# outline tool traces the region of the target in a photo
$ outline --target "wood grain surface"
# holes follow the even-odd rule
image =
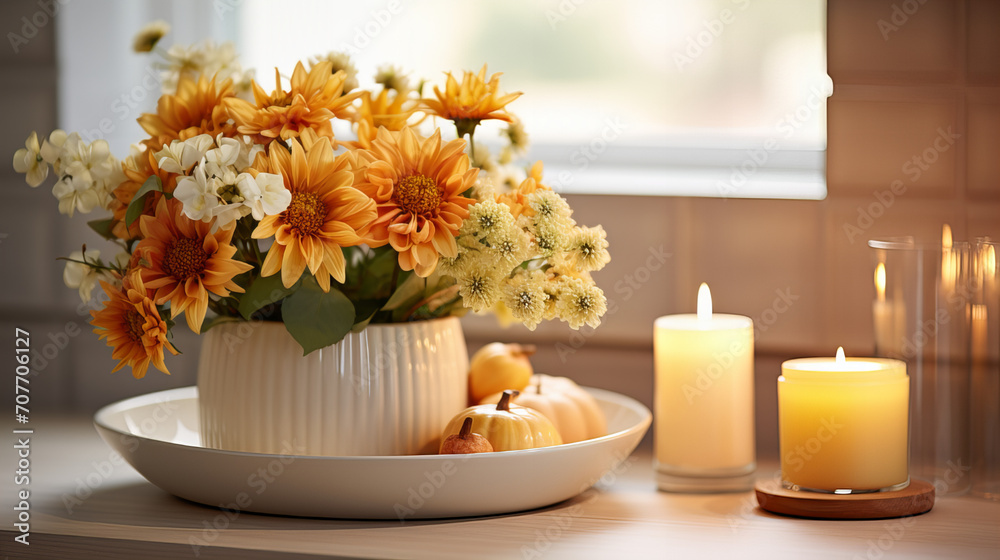
[[[656,491],[649,449],[641,449],[594,488],[571,500],[541,510],[481,518],[397,522],[294,518],[227,512],[177,499],[148,483],[101,442],[88,418],[33,419],[30,547],[15,543],[12,506],[16,489],[11,475],[0,476],[0,558],[22,559],[291,558],[575,559],[604,558],[808,558],[812,559],[981,558],[995,560],[1000,549],[1000,504],[967,496],[940,498],[929,513],[915,517],[866,521],[830,521],[779,516],[759,509],[753,492],[705,495],[670,494]],[[13,471],[12,437],[0,442],[0,463]],[[777,463],[765,464],[757,471],[761,479],[775,479]]]

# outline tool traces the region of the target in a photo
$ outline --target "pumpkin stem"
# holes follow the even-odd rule
[[[523,345],[512,343],[507,345],[511,353],[518,356],[522,356],[529,357],[536,353],[537,349],[535,345]]]
[[[537,377],[538,381],[536,385],[536,393],[539,395],[543,394],[542,393],[542,383],[543,377],[540,375]]]
[[[499,411],[509,411],[510,401],[513,398],[517,396],[520,392],[516,390],[505,390],[502,395],[497,405],[496,409]]]
[[[460,430],[459,434],[458,434],[460,438],[464,439],[468,438],[471,432],[473,421],[472,417],[466,417]]]

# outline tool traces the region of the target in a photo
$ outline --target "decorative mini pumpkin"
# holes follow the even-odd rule
[[[607,435],[606,419],[595,398],[570,379],[565,377],[556,377],[543,374],[537,374],[532,377],[529,385],[515,399],[516,404],[538,411],[553,422],[565,443],[570,443]],[[499,395],[494,395],[484,399],[483,403],[496,401]]]
[[[470,400],[470,404],[478,403],[486,396],[509,389],[520,391],[527,386],[533,373],[529,356],[535,352],[535,347],[530,345],[508,344],[496,342],[484,346],[475,353],[470,361],[469,380],[468,384]]]
[[[467,417],[472,419],[471,431],[484,436],[492,446],[495,452],[536,448],[563,444],[562,439],[558,431],[549,419],[535,410],[511,404],[511,400],[519,391],[506,390],[502,393],[497,404],[485,404],[471,407],[454,417],[444,429],[443,439],[459,432]]]
[[[466,417],[458,434],[454,434],[446,437],[441,444],[439,451],[440,454],[458,454],[481,453],[494,452],[493,448],[489,441],[481,435],[471,431],[473,420],[471,417]]]

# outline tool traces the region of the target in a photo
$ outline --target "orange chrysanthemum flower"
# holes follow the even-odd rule
[[[275,69],[276,89],[269,95],[254,81],[252,85],[256,105],[238,98],[226,99],[226,106],[240,133],[254,136],[255,143],[265,144],[274,139],[286,140],[298,137],[307,149],[320,137],[334,138],[330,118],[349,118],[351,109],[350,104],[360,93],[342,94],[346,75],[342,70],[331,74],[332,62],[326,61],[315,65],[307,72],[301,62],[297,63],[290,81],[291,89],[287,92],[282,89],[280,74]]]
[[[399,264],[403,270],[414,270],[419,276],[426,277],[433,272],[440,256],[453,257],[457,255],[456,233],[468,214],[468,207],[477,201],[462,195],[475,184],[479,169],[470,167],[464,140],[454,140],[442,145],[439,130],[430,138],[422,139],[410,127],[395,133],[382,128],[368,151],[363,154],[368,163],[355,186],[377,202],[379,218],[373,223],[369,235],[370,245],[374,247],[390,244],[399,254]]]
[[[398,131],[409,126],[414,126],[420,123],[423,118],[411,123],[411,118],[420,107],[420,101],[408,97],[407,93],[402,93],[385,87],[377,96],[373,97],[370,91],[362,91],[361,96],[361,105],[354,116],[357,126],[357,133],[358,137],[357,146],[365,148],[369,148],[376,136],[379,128],[383,127],[391,131]]]
[[[158,151],[175,139],[185,140],[201,134],[209,134],[214,137],[221,133],[228,137],[236,135],[235,126],[229,122],[230,117],[224,105],[224,101],[235,97],[231,80],[227,79],[218,84],[202,75],[196,80],[192,77],[185,75],[179,79],[176,95],[162,95],[157,104],[157,114],[143,114],[137,121],[151,137],[143,142],[153,152]]]
[[[233,281],[234,277],[253,268],[250,264],[231,259],[237,250],[230,242],[235,228],[211,231],[213,224],[189,219],[181,213],[182,205],[178,200],[161,197],[153,216],[141,216],[140,227],[143,237],[134,250],[144,261],[139,269],[146,287],[154,292],[153,299],[159,305],[169,302],[172,319],[183,312],[192,331],[199,332],[207,311],[210,292],[226,298],[232,292],[243,293],[243,289]]]
[[[465,70],[461,85],[457,82],[451,73],[447,73],[446,90],[442,93],[436,85],[433,90],[437,99],[428,99],[424,102],[430,113],[455,121],[460,136],[467,134],[482,120],[495,119],[511,122],[511,116],[506,113],[504,107],[522,94],[519,92],[498,96],[499,80],[501,73],[495,73],[486,81],[487,66],[485,64],[477,75]]]
[[[507,205],[510,209],[512,216],[516,218],[523,214],[533,216],[533,211],[528,204],[526,197],[531,194],[539,190],[551,190],[549,187],[541,183],[543,168],[543,163],[539,160],[531,167],[528,177],[522,181],[520,185],[514,189],[508,192],[497,194],[495,198],[496,202]]]
[[[134,221],[130,228],[126,226],[125,221],[128,206],[140,188],[149,177],[155,175],[160,179],[164,192],[172,193],[176,185],[177,175],[159,169],[153,150],[147,149],[142,152],[133,154],[122,162],[122,168],[127,180],[117,186],[112,192],[112,198],[109,208],[113,215],[112,233],[119,239],[130,240],[138,237],[140,233],[139,224]],[[146,197],[143,215],[153,215],[156,205],[162,195],[154,191]]]
[[[131,367],[134,378],[143,378],[150,363],[162,372],[170,374],[164,362],[164,349],[176,355],[177,351],[167,339],[168,326],[160,316],[155,304],[149,297],[140,275],[136,271],[126,276],[120,289],[102,281],[101,285],[109,298],[101,310],[91,311],[94,332],[107,341],[107,345],[113,349],[112,357],[119,361],[112,373],[127,365]]]
[[[273,144],[269,152],[268,166],[260,171],[279,174],[283,177],[285,186],[293,195],[286,210],[277,215],[265,216],[251,236],[256,239],[274,237],[274,243],[268,251],[260,274],[270,276],[280,271],[283,285],[290,288],[300,278],[307,266],[322,289],[329,292],[331,276],[342,284],[345,280],[345,259],[342,248],[361,244],[368,226],[376,217],[375,204],[363,193],[352,187],[354,176],[350,168],[350,158],[346,154],[335,159],[329,139],[321,138],[307,151],[296,140],[291,140],[291,152]],[[263,166],[259,155],[256,165]]]

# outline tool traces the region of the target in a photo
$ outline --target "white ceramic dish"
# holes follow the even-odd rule
[[[645,406],[630,398],[603,390],[589,389],[607,416],[609,435],[576,443],[537,449],[473,455],[443,455],[328,457],[259,454],[212,449],[201,446],[197,387],[186,387],[131,398],[102,408],[95,416],[95,424],[102,438],[150,482],[173,495],[207,505],[263,513],[298,516],[369,519],[407,519],[476,516],[513,512],[546,506],[575,496],[597,482],[602,475],[629,456],[650,425],[651,413]]]

